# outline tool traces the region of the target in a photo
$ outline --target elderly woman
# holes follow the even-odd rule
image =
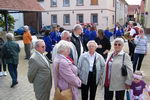
[[[114,51],[109,54],[108,55],[106,62],[105,77],[103,78],[105,83],[104,84],[105,87],[104,100],[113,100],[113,94],[115,91],[115,96],[116,100],[124,100],[125,89],[126,89],[127,87],[128,89],[131,84],[132,78],[132,73],[133,75],[132,70],[133,70],[132,67],[132,63],[128,54],[123,51],[124,41],[122,38],[116,38],[114,41]],[[123,62],[126,67],[127,71],[127,75],[126,76],[122,76],[121,67],[122,69]],[[123,57],[124,55],[124,59],[123,61]]]
[[[78,87],[82,86],[81,85],[81,81],[77,75],[77,67],[73,65],[71,61],[67,58],[69,56],[70,52],[70,43],[66,41],[62,40],[58,43],[57,50],[58,53],[54,59],[53,64],[53,69],[54,77],[55,89],[56,87],[59,88],[61,90],[65,90],[70,88],[72,91],[73,96],[72,100],[79,100],[78,97]]]
[[[20,48],[18,44],[14,41],[13,42],[14,36],[12,33],[7,33],[6,35],[7,41],[4,45],[2,50],[3,50],[5,61],[6,59],[6,64],[8,64],[8,70],[12,79],[12,83],[11,88],[18,84],[17,75],[18,77],[17,72],[17,68],[19,61],[19,56]]]
[[[134,53],[133,66],[133,70],[135,73],[135,70],[140,70],[142,62],[144,57],[147,53],[148,49],[148,40],[146,36],[144,35],[144,31],[141,27],[141,29],[139,29],[139,34],[134,38],[134,42],[136,46],[135,47]]]
[[[93,40],[92,40],[87,43],[88,50],[89,51],[84,53],[80,56],[78,65],[79,73],[78,73],[80,78],[82,82],[81,90],[82,100],[88,100],[88,92],[90,88],[90,100],[95,100],[95,97],[98,84],[100,81],[102,84],[102,80],[101,80],[103,75],[105,63],[105,61],[103,57],[95,51],[97,47],[98,47],[96,42]]]

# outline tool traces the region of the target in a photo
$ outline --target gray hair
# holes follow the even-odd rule
[[[39,45],[39,43],[44,42],[44,40],[40,39],[36,41],[35,43],[35,47],[36,49]]]
[[[57,53],[61,54],[60,53],[62,52],[67,50],[65,49],[70,49],[71,47],[71,45],[68,41],[62,40],[56,45],[57,47]]]
[[[23,30],[29,30],[29,28],[26,24],[23,28],[25,29]]]
[[[94,43],[97,49],[98,45],[97,44],[94,40],[90,40],[89,42],[88,40],[87,46],[88,48],[90,43]]]
[[[76,24],[73,29],[74,30],[80,29],[83,30],[82,26],[80,24]]]
[[[114,44],[117,42],[122,43],[120,44],[124,45],[124,40],[121,38],[117,38],[114,40]]]
[[[14,38],[14,34],[12,33],[7,33],[6,36],[7,40],[13,40]]]
[[[70,36],[71,38],[72,34],[73,33],[68,32],[70,31],[65,30],[61,33],[61,37],[64,37],[65,35],[66,34]]]

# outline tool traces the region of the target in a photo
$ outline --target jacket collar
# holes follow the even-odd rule
[[[67,60],[67,62],[72,63],[70,60],[63,55],[62,54],[58,54],[58,57],[62,58]]]
[[[123,55],[125,53],[122,49],[117,55]]]

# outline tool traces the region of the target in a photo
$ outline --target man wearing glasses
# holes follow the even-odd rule
[[[32,83],[33,83],[35,94],[36,99],[39,100],[49,100],[50,96],[50,92],[52,85],[52,78],[51,73],[50,64],[47,58],[43,54],[45,51],[45,42],[42,40],[38,40],[35,44],[35,51],[32,55],[29,61],[28,77],[29,82]]]

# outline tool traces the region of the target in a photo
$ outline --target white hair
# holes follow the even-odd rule
[[[120,44],[124,45],[124,40],[121,38],[117,38],[114,40],[114,44],[117,42],[122,43]]]
[[[73,29],[74,30],[80,29],[83,30],[82,26],[80,24],[76,24]]]
[[[35,48],[37,48],[41,42],[45,42],[43,41],[45,40],[39,39],[35,42]]]
[[[7,33],[6,36],[7,40],[13,40],[14,38],[14,34],[12,33]]]
[[[64,51],[66,51],[66,50],[71,48],[71,45],[68,41],[62,40],[56,45],[57,47],[57,53],[59,53],[59,54]]]
[[[88,40],[87,47],[89,47],[90,43],[94,43],[97,49],[98,45],[97,44],[94,40],[90,40],[89,42]]]
[[[71,38],[72,34],[73,33],[68,32],[70,31],[65,30],[61,33],[61,37],[63,37],[66,35],[64,34],[68,34]]]
[[[22,28],[24,28],[24,30],[29,30],[29,26],[26,25]]]

